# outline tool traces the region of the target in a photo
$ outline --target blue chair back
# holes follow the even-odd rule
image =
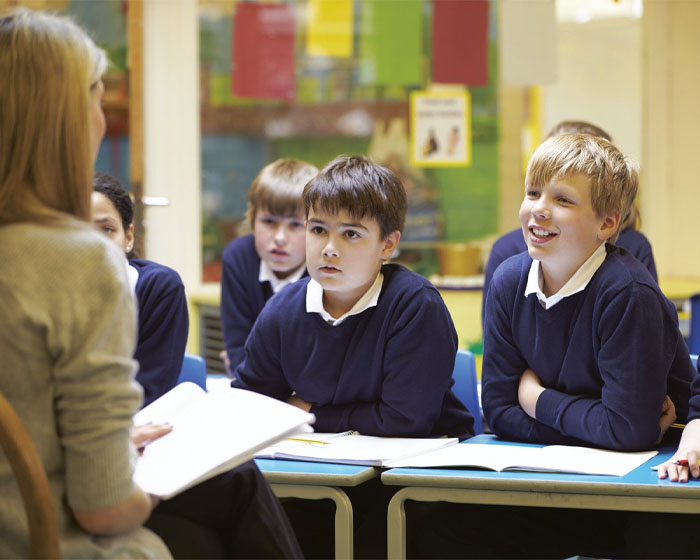
[[[483,433],[483,424],[477,386],[476,364],[474,355],[471,351],[460,349],[457,352],[453,374],[454,383],[452,389],[455,394],[467,408],[474,418],[474,431],[475,435]]]
[[[192,382],[198,385],[206,391],[206,379],[207,377],[205,360],[201,356],[185,353],[182,367],[177,382],[177,384],[187,381]]]
[[[691,354],[700,354],[700,294],[693,294],[690,299],[691,308],[690,315],[690,325],[688,343],[689,350]]]

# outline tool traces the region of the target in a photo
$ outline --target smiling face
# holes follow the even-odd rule
[[[261,260],[265,261],[277,277],[281,279],[287,277],[301,266],[305,259],[305,227],[303,214],[300,208],[296,216],[286,217],[271,214],[263,208],[256,212],[253,224],[253,230],[256,250]]]
[[[100,192],[93,192],[91,196],[91,218],[96,227],[112,240],[125,254],[129,252],[133,249],[134,237],[134,227],[132,223],[127,230],[124,229],[121,216],[115,206],[109,198]]]
[[[307,221],[306,250],[306,262],[309,273],[324,289],[323,301],[325,309],[336,318],[350,310],[353,306],[371,286],[379,273],[382,263],[389,258],[398,244],[400,237],[400,231],[393,231],[383,240],[377,219],[366,217],[357,219],[342,209],[336,214],[315,210],[312,206],[309,210]]]
[[[548,296],[558,291],[605,240],[609,239],[616,231],[620,218],[619,213],[604,217],[597,216],[592,205],[589,179],[585,175],[577,174],[570,177],[555,178],[543,186],[526,188],[525,196],[520,209],[520,216],[523,232],[530,256],[541,262],[545,286],[544,292]]]

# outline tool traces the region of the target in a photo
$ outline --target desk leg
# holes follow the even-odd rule
[[[387,512],[387,548],[388,560],[404,560],[406,557],[406,528],[405,503],[408,488],[403,488],[396,493],[392,498],[389,504]]]
[[[335,558],[351,560],[353,556],[353,514],[351,502],[345,492],[335,487],[287,484],[270,484],[276,496],[280,498],[291,497],[303,499],[332,499],[336,505],[335,526]]]

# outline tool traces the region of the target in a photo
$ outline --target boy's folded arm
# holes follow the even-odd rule
[[[331,426],[333,431],[352,429],[366,435],[405,437],[419,437],[433,435],[432,430],[441,413],[443,401],[451,381],[457,347],[457,336],[448,311],[437,291],[432,288],[424,288],[415,295],[392,322],[394,329],[387,337],[384,349],[384,374],[380,397],[372,402],[359,402],[311,407],[311,412],[316,415],[316,430],[323,430]]]
[[[550,389],[543,392],[537,402],[536,419],[567,435],[600,447],[630,451],[653,447],[659,435],[659,418],[667,390],[667,377],[673,359],[672,350],[676,348],[677,330],[657,297],[643,285],[620,293],[608,303],[600,317],[598,333],[600,342],[597,361],[602,381],[601,396],[573,395]],[[566,372],[569,378],[577,376],[572,372]]]
[[[551,444],[567,443],[568,439],[555,429],[541,423],[527,415],[518,402],[518,389],[522,374],[529,366],[517,348],[512,338],[511,319],[506,311],[507,305],[502,305],[504,295],[499,293],[497,281],[489,291],[487,298],[487,312],[484,323],[484,357],[482,371],[482,406],[488,425],[495,434],[506,439]]]

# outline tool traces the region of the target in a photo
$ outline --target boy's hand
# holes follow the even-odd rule
[[[528,368],[523,373],[521,377],[518,389],[518,400],[521,407],[531,418],[536,418],[535,414],[537,401],[540,395],[545,389],[541,384],[540,380],[532,370]]]
[[[672,401],[668,395],[666,395],[662,408],[661,414],[659,419],[660,431],[656,444],[660,443],[665,433],[676,420],[676,416],[675,407]]]
[[[668,477],[671,482],[687,482],[689,478],[689,473],[694,478],[700,477],[700,465],[697,463],[700,458],[700,419],[696,419],[689,422],[683,431],[678,449],[671,459],[658,467],[657,472],[660,479]],[[687,466],[676,464],[681,461],[687,461]]]
[[[226,350],[225,349],[220,351],[219,356],[222,360],[224,363],[226,372],[229,377],[233,377],[233,373],[231,370],[231,364]]]
[[[309,412],[312,405],[293,394],[287,401],[288,403],[301,409],[307,412]]]

